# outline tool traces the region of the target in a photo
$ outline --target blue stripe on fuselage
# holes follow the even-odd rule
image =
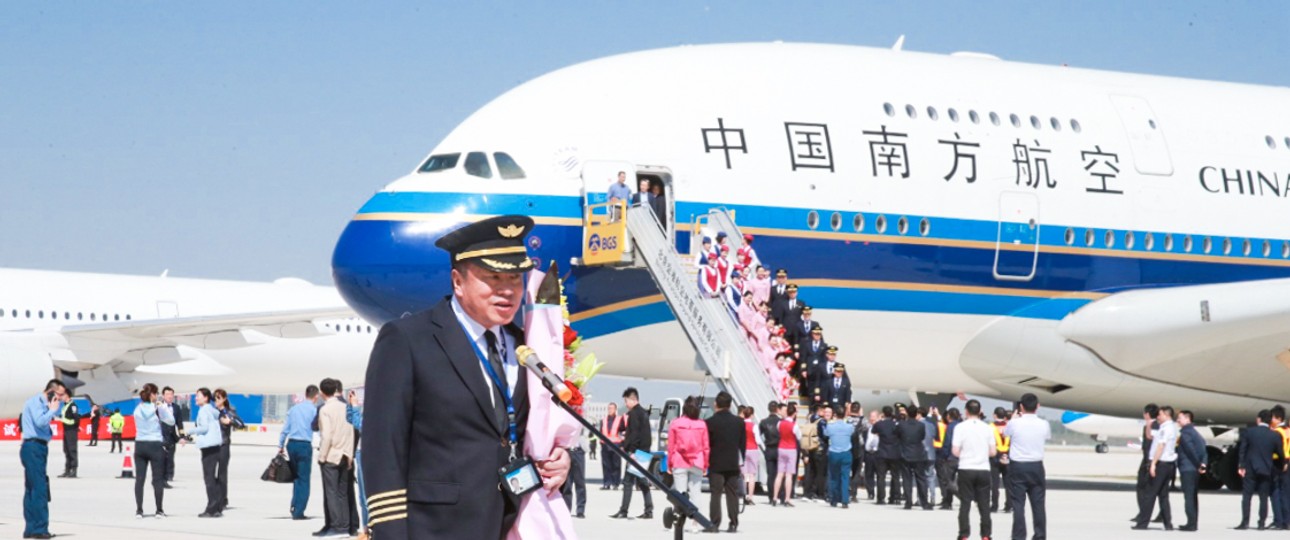
[[[996,222],[928,216],[931,228],[927,244],[887,243],[882,238],[897,240],[897,214],[886,215],[888,235],[863,241],[818,237],[806,226],[808,210],[728,204],[742,227],[774,230],[758,236],[754,244],[761,259],[772,267],[786,267],[793,279],[889,283],[881,289],[857,285],[807,287],[802,293],[807,302],[820,308],[1022,316],[1058,320],[1089,300],[1036,298],[1032,292],[1071,293],[1265,279],[1290,276],[1290,268],[1243,263],[1251,258],[1232,256],[1220,262],[1132,257],[1124,250],[1077,253],[1039,252],[1035,279],[1025,282],[997,280],[993,274],[995,249],[982,246],[963,246],[963,241],[994,243],[999,230]],[[580,198],[571,196],[400,192],[378,194],[365,205],[359,215],[389,213],[434,215],[434,220],[416,221],[354,220],[339,239],[333,261],[336,281],[347,301],[370,320],[381,321],[427,308],[448,293],[447,255],[432,245],[439,236],[461,224],[448,214],[486,215],[517,213],[549,218],[578,219],[581,213]],[[572,314],[659,293],[645,271],[587,267],[568,268],[569,258],[581,255],[581,226],[542,223],[540,218],[529,251],[545,264],[553,259],[561,264]],[[580,331],[592,336],[670,319],[665,305],[659,303],[599,314],[579,322]],[[678,222],[684,225],[716,205],[683,201],[677,204]],[[1040,244],[1064,247],[1064,227],[1046,226],[1040,230]],[[989,291],[905,290],[901,284],[937,287],[985,287]],[[841,212],[843,231],[850,231],[855,212]],[[921,216],[908,216],[911,237],[916,237]],[[865,232],[872,234],[877,214],[867,213]],[[822,229],[828,227],[831,211],[818,214]],[[681,232],[679,240],[683,246],[689,234]],[[1162,241],[1157,241],[1155,252],[1161,252]],[[780,236],[777,231],[802,237]],[[1083,228],[1076,235],[1083,242]]]

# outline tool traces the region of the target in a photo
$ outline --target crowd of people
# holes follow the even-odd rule
[[[245,427],[224,389],[199,388],[193,396],[195,414],[176,397],[174,389],[149,383],[142,385],[132,414],[135,428],[132,460],[133,464],[135,518],[166,519],[165,491],[173,488],[176,449],[191,444],[199,451],[206,501],[199,518],[221,518],[229,508],[229,479],[232,433]],[[367,516],[365,501],[354,495],[356,478],[361,492],[361,472],[357,471],[358,434],[362,424],[361,404],[353,391],[342,400],[340,381],[325,378],[319,386],[310,386],[303,401],[293,407],[283,433],[282,452],[290,445],[299,452],[289,462],[295,476],[291,514],[295,519],[306,519],[304,512],[308,499],[313,433],[318,432],[320,440],[318,459],[325,497],[325,525],[315,536],[355,536],[362,530]],[[61,425],[65,468],[59,478],[78,479],[78,444],[83,432],[73,396],[61,379],[48,381],[45,390],[27,401],[19,422],[23,440],[20,454],[25,473],[24,514],[26,525],[23,538],[52,538],[49,527],[48,442],[55,436],[50,424]],[[89,421],[88,446],[97,446],[101,415],[108,411],[108,431],[113,438],[109,453],[125,452],[122,438],[125,422],[121,409],[107,409],[94,404],[86,417]],[[145,487],[151,482],[153,512],[145,513]],[[293,437],[303,437],[303,448],[296,446],[300,441]],[[186,429],[185,418],[194,419]]]
[[[813,308],[798,297],[798,285],[789,282],[787,269],[777,268],[773,282],[769,271],[762,263],[753,247],[754,236],[743,234],[743,244],[732,253],[726,232],[718,232],[715,239],[704,236],[697,260],[699,265],[698,282],[701,293],[708,297],[724,299],[732,316],[742,330],[749,346],[761,362],[761,366],[780,401],[788,401],[800,396],[810,403],[832,407],[845,406],[851,402],[852,384],[845,365],[837,361],[838,347],[824,342],[822,325],[813,319]]]
[[[979,532],[984,539],[992,536],[992,513],[1012,513],[1012,538],[1025,538],[1032,522],[1036,539],[1046,536],[1044,445],[1052,437],[1049,423],[1036,415],[1040,404],[1035,394],[1024,394],[1011,410],[996,408],[992,418],[975,398],[966,402],[964,409],[950,408],[942,415],[936,407],[886,406],[866,414],[861,403],[813,404],[805,420],[797,418],[797,403],[774,401],[760,420],[754,407],[733,405],[727,392],[717,394],[710,417],[701,421],[702,398],[693,395],[685,400],[680,416],[667,427],[667,467],[674,488],[698,503],[700,480],[706,476],[711,486],[708,512],[715,532],[725,520],[730,531],[737,530],[743,507],[755,505],[757,492],[764,493],[768,505],[793,508],[795,499],[825,503],[844,510],[864,499],[876,505],[899,505],[908,510],[954,510],[954,500],[959,501],[958,538],[968,538],[973,504],[979,516]],[[624,393],[624,402],[637,418],[623,417],[611,403],[600,430],[630,454],[649,448],[650,436],[647,427],[628,434],[630,425],[648,425],[649,413],[641,408],[635,388]],[[601,453],[604,491],[627,485],[619,511],[610,517],[627,518],[633,487],[645,492],[645,512],[636,517],[647,520],[654,515],[648,484],[631,472],[624,472],[608,448]],[[648,466],[650,458],[638,455],[638,462]],[[1026,522],[1027,505],[1034,521]],[[1004,507],[999,505],[1001,489],[1004,493]]]

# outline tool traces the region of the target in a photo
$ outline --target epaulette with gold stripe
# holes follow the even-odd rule
[[[407,504],[406,489],[399,489],[376,494],[368,497],[369,519],[369,527],[383,523],[407,518]]]

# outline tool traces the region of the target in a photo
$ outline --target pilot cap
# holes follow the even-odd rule
[[[837,354],[838,350],[838,346],[829,346],[826,351],[829,354]]]
[[[459,228],[443,236],[435,242],[435,246],[449,252],[452,262],[472,261],[491,271],[502,273],[520,273],[533,269],[533,261],[529,258],[525,244],[525,238],[535,225],[531,217],[516,215],[503,215],[482,220]]]

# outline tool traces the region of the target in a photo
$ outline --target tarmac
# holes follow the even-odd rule
[[[259,434],[235,434],[231,465],[230,508],[220,519],[198,519],[205,502],[198,450],[190,445],[178,451],[174,488],[165,492],[166,519],[134,518],[133,480],[120,479],[122,454],[109,454],[107,440],[92,448],[81,442],[79,479],[53,478],[62,471],[63,458],[59,441],[50,444],[49,474],[52,484],[51,531],[61,538],[151,540],[229,539],[304,539],[322,526],[322,492],[315,466],[307,522],[289,519],[290,485],[265,483],[258,478],[276,451],[273,438]],[[1140,452],[1119,448],[1108,454],[1095,454],[1091,447],[1051,447],[1045,462],[1049,480],[1047,496],[1048,530],[1050,538],[1155,538],[1164,529],[1157,523],[1147,532],[1129,531],[1130,519],[1137,511],[1133,484]],[[748,539],[870,538],[951,539],[957,532],[957,511],[910,511],[863,501],[846,510],[800,499],[794,508],[770,507],[761,496],[741,514],[739,536]],[[621,491],[600,491],[600,460],[589,460],[587,518],[574,520],[578,538],[623,540],[672,538],[672,532],[664,529],[659,518],[667,504],[656,491],[654,520],[610,520],[620,504]],[[22,538],[22,514],[23,472],[18,458],[19,442],[0,442],[0,463],[8,464],[0,474],[0,538]],[[1245,538],[1252,532],[1231,530],[1240,520],[1240,495],[1224,492],[1202,492],[1199,538]],[[998,513],[993,515],[995,538],[1010,538],[1011,515]],[[1175,527],[1185,522],[1181,493],[1172,494]],[[634,495],[630,514],[639,515],[643,508],[639,492]],[[150,483],[145,492],[145,512],[153,511]],[[979,538],[975,510],[972,518],[973,538]],[[699,507],[707,513],[707,493]],[[693,532],[686,537],[707,537]]]

